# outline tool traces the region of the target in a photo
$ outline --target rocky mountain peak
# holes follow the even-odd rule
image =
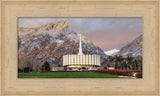
[[[76,32],[75,32],[68,28],[68,25],[66,21],[59,21],[61,22],[53,23],[49,23],[38,27],[32,28],[19,28],[18,33],[18,49],[19,60],[21,61],[25,60],[30,62],[33,63],[33,69],[37,68],[40,69],[42,64],[46,61],[47,61],[52,65],[57,66],[61,65],[62,67],[63,55],[70,54],[78,54],[78,50],[79,46],[78,41],[79,43],[79,34]],[[82,34],[83,53],[86,54],[96,54],[101,56],[101,61],[106,56],[103,51],[102,49],[95,45],[86,37]],[[20,63],[19,62],[19,67],[20,65],[24,66]]]
[[[18,31],[24,32],[37,31],[43,31],[56,32],[60,32],[65,31],[65,33],[68,27],[68,23],[65,21],[59,21],[61,22],[53,23],[49,23],[38,27],[32,28],[28,28],[20,27],[19,26]]]
[[[58,23],[54,24],[54,30],[57,31],[64,30],[66,33],[66,31],[68,27],[68,23],[65,21],[59,21],[61,22],[56,22]]]
[[[109,56],[116,56],[120,50],[118,49],[112,49],[110,50],[104,52],[104,53]]]
[[[141,35],[131,42],[120,49],[122,50],[119,51],[119,55],[126,56],[138,57],[142,57],[142,52],[143,38],[142,33]]]
[[[58,32],[65,31],[65,33],[68,27],[68,23],[65,21],[59,21],[61,22],[53,23],[49,23],[45,25],[40,26],[38,29],[51,31],[52,32]]]

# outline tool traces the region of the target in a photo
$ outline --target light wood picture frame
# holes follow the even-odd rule
[[[1,76],[1,81],[0,92],[1,96],[19,96],[23,95],[30,96],[28,95],[35,96],[58,95],[60,96],[65,95],[72,96],[70,95],[86,96],[99,95],[112,96],[119,95],[123,96],[125,95],[146,96],[144,95],[153,96],[160,96],[159,83],[160,78],[159,73],[159,30],[160,32],[159,25],[159,13],[160,2],[157,0],[127,0],[129,1],[117,0],[112,1],[110,0],[105,0],[101,1],[97,0],[92,1],[82,0],[83,1],[77,0],[76,1],[72,0],[61,1],[55,0],[46,1],[40,0],[27,0],[17,1],[5,0],[1,0],[1,36],[0,34],[1,40],[1,68],[0,72]],[[17,21],[18,17],[116,17],[128,17],[126,18],[135,17],[143,17],[143,79],[66,79],[20,79],[17,78],[17,66],[18,62],[17,58],[18,52],[17,53],[18,48],[17,37]]]

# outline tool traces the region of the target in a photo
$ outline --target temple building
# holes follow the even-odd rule
[[[79,69],[84,68],[88,69],[100,66],[100,55],[85,54],[82,52],[82,45],[81,34],[80,32],[80,36],[79,40],[80,38],[79,43],[79,53],[77,54],[72,54],[64,55],[63,58],[63,66],[66,66],[73,69],[76,68],[74,69],[78,68]]]

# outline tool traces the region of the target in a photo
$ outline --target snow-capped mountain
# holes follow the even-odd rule
[[[79,34],[75,32],[68,28],[69,26],[66,21],[62,21],[55,23],[51,23],[34,28],[22,28],[22,27],[18,29],[18,50],[19,60],[18,67],[21,68],[22,68],[26,65],[24,65],[19,62],[23,62],[25,61],[33,63],[33,69],[37,68],[40,69],[42,64],[46,61],[48,61],[51,65],[52,66],[62,66],[63,56],[63,55],[70,54],[76,54],[78,53],[79,43]],[[83,35],[82,36],[83,53],[86,54],[96,54],[101,56],[101,60],[106,56],[102,49],[101,49],[97,46],[94,45],[88,38]]]
[[[143,37],[141,34],[139,37],[138,37],[134,40],[123,47],[121,48],[118,54],[119,55],[121,55],[125,57],[127,56],[138,57],[142,57],[142,51]]]
[[[104,53],[109,56],[113,56],[117,55],[120,50],[118,49],[112,49],[108,51],[105,51]]]

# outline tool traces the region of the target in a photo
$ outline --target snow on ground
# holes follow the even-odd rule
[[[64,41],[59,39],[58,38],[55,42],[57,43],[57,46],[59,46],[64,43]]]
[[[117,55],[120,50],[118,49],[112,49],[108,51],[104,51],[105,54],[109,56],[113,56]]]

